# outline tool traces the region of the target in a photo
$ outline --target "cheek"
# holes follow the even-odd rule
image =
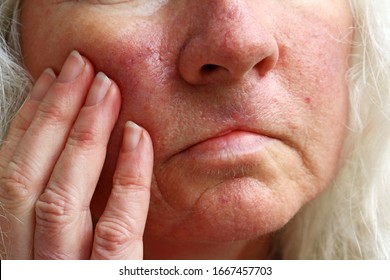
[[[93,33],[96,40],[80,38],[76,45],[79,51],[89,59],[95,67],[96,72],[102,71],[118,84],[122,97],[121,113],[113,132],[112,143],[120,143],[123,127],[126,121],[131,120],[143,127],[148,131],[153,141],[156,161],[161,159],[166,151],[166,125],[177,123],[178,108],[173,104],[177,104],[177,94],[180,80],[176,71],[176,64],[179,48],[171,42],[167,48],[166,34],[160,29],[162,25],[144,25],[141,32],[134,30],[124,30],[120,32],[114,28],[109,31],[97,31]],[[181,101],[179,108],[183,107],[185,102]],[[169,29],[166,25],[163,29]],[[104,36],[104,40],[98,39]]]
[[[121,113],[113,133],[116,143],[120,143],[124,123],[128,120],[132,120],[147,129],[151,136],[154,143],[160,143],[155,147],[156,155],[165,150],[164,134],[162,124],[172,123],[175,117],[172,113],[177,83],[176,63],[179,50],[178,44],[167,40],[171,33],[175,34],[175,42],[179,42],[180,33],[176,23],[160,14],[156,20],[136,18],[113,17],[108,11],[85,10],[81,4],[79,10],[75,12],[75,4],[59,6],[41,5],[36,9],[27,2],[24,9],[35,12],[22,14],[23,25],[22,34],[22,43],[26,66],[35,79],[47,67],[51,67],[58,73],[61,69],[63,63],[70,52],[75,49],[90,60],[95,68],[96,72],[102,71],[118,84],[122,95],[122,102]],[[70,13],[74,15],[73,21],[58,21],[58,18],[63,19]]]
[[[122,116],[137,122],[146,128],[150,125],[145,118],[149,116],[148,112],[152,111],[157,103],[160,107],[167,102],[162,100],[163,96],[156,89],[156,84],[160,87],[167,86],[168,82],[172,80],[171,67],[173,59],[165,54],[170,53],[163,48],[164,43],[163,32],[159,30],[157,25],[142,23],[136,28],[130,24],[127,28],[119,28],[115,22],[108,24],[85,21],[67,26],[62,30],[49,30],[47,33],[55,37],[38,47],[42,50],[50,49],[52,54],[44,54],[43,59],[39,61],[35,60],[30,63],[31,69],[35,76],[46,67],[51,66],[59,73],[63,62],[71,51],[75,49],[91,61],[95,68],[96,73],[100,71],[104,73],[119,85],[122,96]],[[72,36],[66,36],[62,34],[72,34]],[[39,37],[45,37],[44,33]],[[41,53],[33,51],[32,53]]]
[[[277,26],[278,30],[284,30],[277,35],[280,43],[280,59],[275,71],[278,75],[279,81],[287,91],[292,101],[299,109],[298,113],[303,117],[302,124],[298,129],[298,136],[297,145],[313,172],[322,182],[328,182],[334,175],[339,165],[339,158],[343,144],[348,115],[348,90],[347,85],[348,57],[351,52],[350,44],[352,35],[347,24],[341,29],[337,26],[332,26],[327,22],[321,21],[317,18],[300,18],[286,15],[286,20],[291,23],[287,26]],[[318,194],[327,184],[322,184],[317,189],[313,189],[312,197]]]
[[[348,25],[341,29],[335,26],[333,27],[326,22],[322,22],[315,18],[293,19],[289,19],[291,26],[283,28],[284,32],[280,36],[281,47],[280,58],[278,71],[285,88],[302,102],[307,104],[307,108],[311,110],[315,117],[326,123],[345,123],[348,94],[346,73],[348,69],[348,58],[351,52],[351,47],[352,33]],[[329,114],[333,115],[327,121]]]
[[[101,71],[105,73],[118,84],[122,95],[122,111],[118,122],[118,126],[128,120],[134,121],[148,130],[153,139],[156,127],[161,124],[161,118],[165,117],[170,103],[170,96],[168,88],[172,85],[174,78],[172,72],[174,58],[165,56],[168,52],[161,47],[163,39],[154,28],[153,36],[144,35],[148,33],[146,29],[143,29],[143,34],[134,33],[105,39],[104,42],[100,42],[92,46],[87,42],[82,42],[78,44],[80,52],[90,59],[94,65],[97,72]],[[137,40],[133,38],[143,38]]]

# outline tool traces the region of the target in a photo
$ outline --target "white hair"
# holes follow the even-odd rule
[[[390,1],[372,0],[349,0],[354,17],[354,38],[351,68],[348,73],[349,84],[350,112],[347,137],[345,141],[342,159],[344,163],[334,181],[324,193],[304,207],[287,226],[280,231],[276,249],[282,258],[291,259],[390,259],[390,50]],[[23,68],[22,58],[19,45],[17,20],[19,0],[4,0],[0,7],[0,141],[4,139],[10,122],[22,103],[31,86],[31,82],[27,73]]]
[[[3,1],[0,5],[0,145],[4,139],[10,123],[13,117],[22,104],[31,86],[31,84],[28,73],[24,70],[22,62],[19,40],[18,26],[17,22],[18,12],[18,6],[19,0],[1,0]]]
[[[302,209],[283,231],[283,236],[281,244],[282,257],[290,259],[390,259],[390,71],[390,1],[372,0],[350,0],[352,10],[354,17],[354,36],[352,60],[352,65],[348,73],[349,85],[350,112],[347,138],[344,145],[343,159],[345,163],[336,177],[332,185],[319,197]]]

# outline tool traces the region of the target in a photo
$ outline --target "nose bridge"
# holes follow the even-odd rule
[[[255,22],[254,17],[251,13],[246,1],[234,0],[213,0],[209,6],[210,8],[208,15],[207,26],[205,30],[205,41],[210,41],[215,42],[216,48],[221,47],[225,48],[225,51],[234,51],[237,49],[242,49],[255,44],[256,35],[258,35],[258,26]]]
[[[208,41],[215,41],[215,51],[218,52],[222,60],[227,61],[231,61],[232,65],[229,72],[234,72],[241,73],[252,68],[264,57],[270,54],[267,48],[268,39],[262,30],[260,23],[255,20],[254,16],[246,5],[245,0],[240,3],[234,3],[239,1],[221,1],[226,3],[221,10],[216,11],[217,15],[210,23],[209,29],[210,31]]]
[[[234,22],[239,23],[240,21],[245,19],[245,13],[246,1],[229,0],[213,1],[212,0],[207,2],[210,4],[205,7],[209,10],[208,15],[209,16],[208,21],[212,23],[216,26],[215,24],[222,24],[228,22]]]
[[[209,19],[207,28],[208,32],[205,33],[205,40],[209,42],[215,42],[216,49],[223,48],[225,49],[225,53],[233,53],[237,49],[242,49],[247,42],[245,42],[246,33],[248,33],[250,25],[248,23],[249,20],[245,18],[243,11],[238,5],[233,5],[233,1],[215,1],[211,12],[211,18]],[[223,2],[225,5],[220,4],[216,6],[216,3],[221,3]]]
[[[250,22],[252,18],[247,1],[231,0],[223,0],[219,1],[211,1],[210,7],[209,20],[210,27],[213,26],[218,30],[226,28],[230,30],[235,30],[241,26],[246,25]]]
[[[252,69],[256,68],[261,75],[268,71],[276,62],[278,55],[277,45],[268,26],[267,19],[258,14],[258,11],[253,11],[247,1],[243,0],[199,0],[203,4],[197,8],[202,12],[203,19],[194,22],[201,22],[197,35],[190,39],[184,49],[191,58],[191,65],[182,64],[183,68],[189,65],[189,69],[182,69],[192,81],[199,80],[205,81],[211,77],[220,78],[239,79]]]

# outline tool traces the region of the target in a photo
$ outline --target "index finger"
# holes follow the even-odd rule
[[[91,258],[94,259],[142,259],[143,255],[143,244],[142,240],[149,206],[150,190],[153,166],[153,149],[151,140],[149,134],[143,129],[132,122],[128,122],[125,127],[122,147],[118,159],[113,181],[113,187],[106,208],[96,226],[93,248]]]

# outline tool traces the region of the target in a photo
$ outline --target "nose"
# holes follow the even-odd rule
[[[272,31],[266,18],[266,13],[258,14],[246,3],[251,1],[226,0],[211,0],[207,1],[199,1],[195,9],[204,15],[197,14],[196,24],[194,35],[188,39],[182,49],[179,60],[179,70],[180,74],[184,80],[191,84],[196,85],[219,82],[233,82],[244,78],[249,73],[254,73],[259,76],[265,76],[277,63],[279,56],[279,50],[277,42],[272,33]]]

